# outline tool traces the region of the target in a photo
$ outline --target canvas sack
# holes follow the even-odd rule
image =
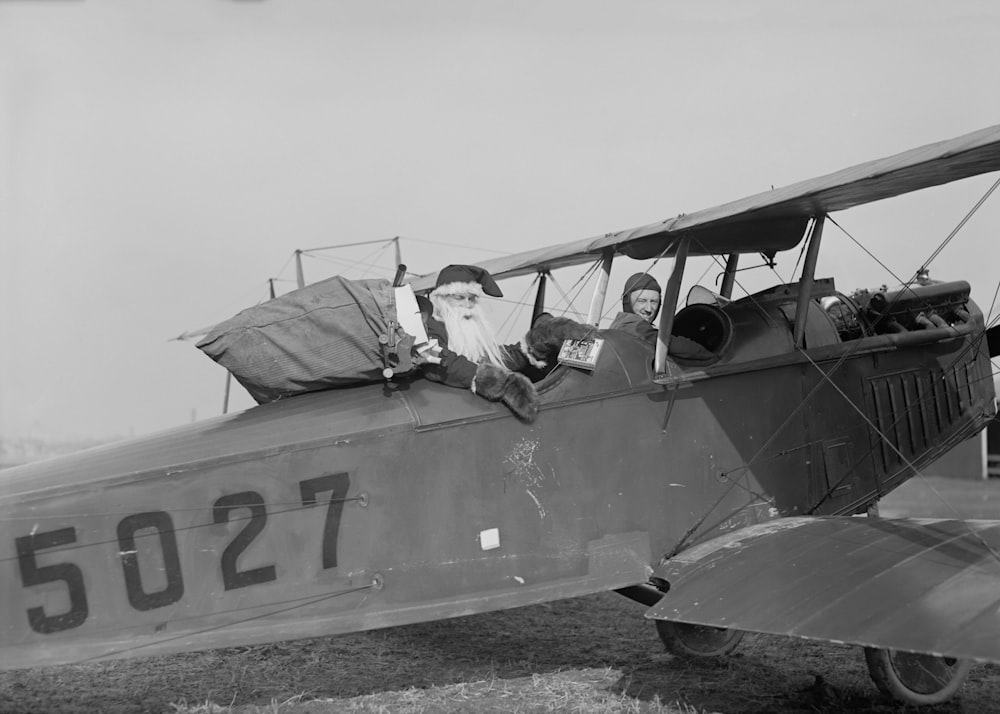
[[[196,346],[228,370],[260,404],[301,393],[384,380],[386,367],[400,375],[414,368],[409,354],[414,340],[398,326],[393,288],[388,280],[350,280],[337,276],[305,287],[247,309],[216,326]]]

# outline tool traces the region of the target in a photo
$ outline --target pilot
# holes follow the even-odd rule
[[[518,345],[500,345],[486,316],[482,301],[485,296],[502,297],[502,292],[487,270],[473,265],[449,265],[440,271],[430,298],[433,313],[425,320],[428,339],[436,340],[441,352],[424,367],[424,374],[431,380],[455,387],[468,388],[489,401],[502,401],[523,421],[532,422],[537,414],[538,395],[531,381],[518,372],[538,363],[530,351]]]
[[[637,273],[627,278],[622,297],[622,311],[618,313],[608,329],[624,331],[653,344],[657,337],[657,329],[654,323],[659,312],[661,304],[661,288],[657,281],[647,273]]]
[[[622,303],[623,311],[617,314],[608,329],[624,331],[644,341],[650,345],[655,345],[658,335],[658,329],[655,322],[661,306],[661,289],[656,280],[646,273],[636,273],[627,280],[623,292]],[[672,334],[669,342],[668,355],[676,359],[705,363],[718,360],[717,355],[691,338],[682,335]]]

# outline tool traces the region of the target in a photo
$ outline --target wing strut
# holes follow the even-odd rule
[[[802,349],[805,325],[808,313],[809,303],[811,298],[815,272],[825,219],[825,214],[820,214],[815,219],[810,237],[802,273],[799,283],[793,338],[795,347]]]
[[[601,318],[612,264],[614,256],[614,248],[603,250],[602,258],[601,271],[599,275],[593,296],[587,319],[587,323],[599,328]]]
[[[665,374],[668,369],[667,362],[667,356],[674,317],[680,293],[681,285],[690,242],[690,237],[684,236],[677,242],[673,268],[665,288],[656,347],[654,370],[657,379]]]
[[[538,272],[538,284],[533,309],[531,324],[533,325],[538,318],[545,310],[545,301],[547,281],[550,274],[546,268]]]
[[[735,283],[735,278],[738,267],[740,253],[732,253],[728,255],[722,284],[720,290],[720,295],[728,300],[732,300],[732,294]]]

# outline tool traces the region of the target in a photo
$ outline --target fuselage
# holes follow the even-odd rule
[[[505,608],[645,583],[654,563],[712,535],[786,515],[854,513],[863,509],[959,439],[982,427],[993,411],[993,390],[978,312],[968,326],[845,341],[823,311],[810,314],[804,351],[791,345],[790,293],[778,290],[704,314],[711,344],[717,358],[701,364],[674,359],[668,383],[654,383],[651,345],[623,333],[608,331],[594,371],[561,366],[537,385],[544,405],[535,424],[521,424],[501,405],[420,378],[303,395],[160,434],[1,472],[0,559],[4,586],[0,665],[5,668],[167,652],[337,633]]]

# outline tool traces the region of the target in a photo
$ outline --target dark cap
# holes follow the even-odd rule
[[[435,292],[438,292],[438,288],[446,288],[440,292],[454,292],[452,286],[474,283],[480,285],[484,294],[494,297],[502,297],[503,293],[487,270],[477,266],[465,265],[449,265],[440,271],[435,286]]]
[[[623,295],[627,295],[637,290],[654,290],[658,292],[662,292],[662,288],[654,278],[647,273],[636,273],[629,277],[625,284]]]

